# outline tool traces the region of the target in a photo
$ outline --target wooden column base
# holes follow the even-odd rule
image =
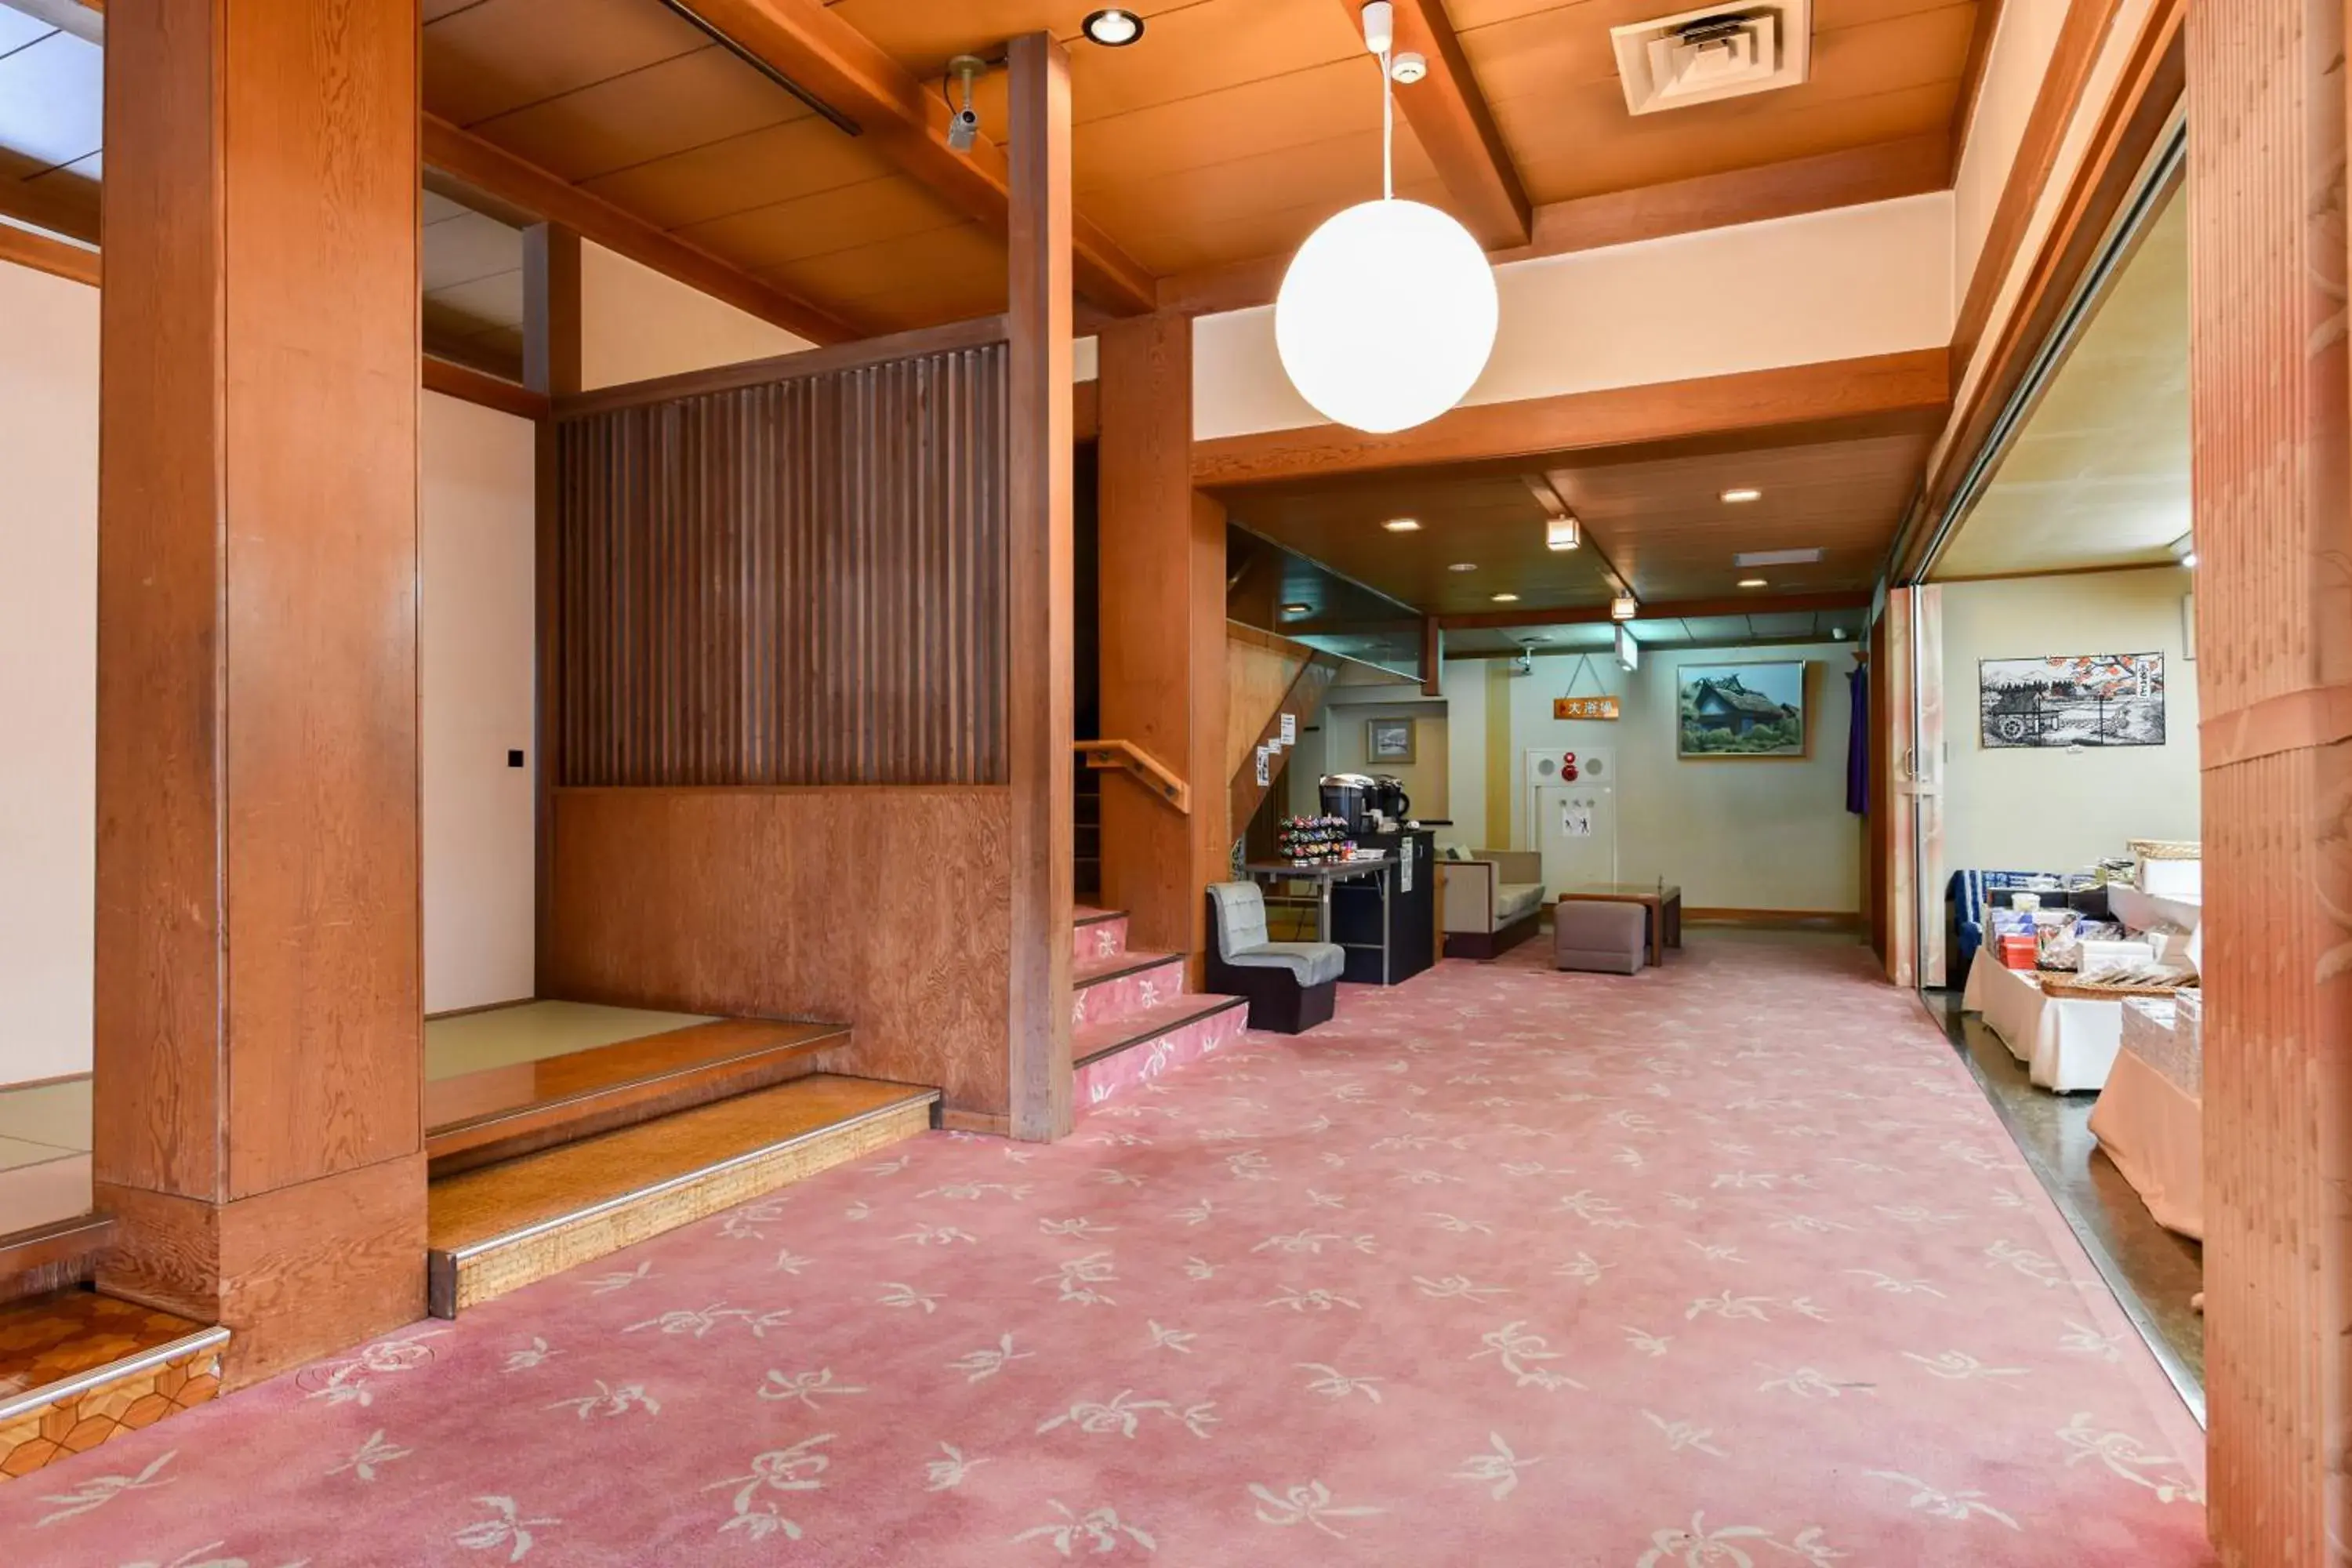
[[[422,1152],[221,1205],[101,1182],[95,1185],[95,1205],[117,1221],[117,1243],[96,1269],[96,1283],[106,1293],[233,1331],[221,1372],[224,1388],[238,1388],[418,1320],[425,1313],[425,1163]]]

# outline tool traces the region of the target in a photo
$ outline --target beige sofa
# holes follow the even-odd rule
[[[1469,860],[1439,859],[1445,956],[1485,960],[1493,958],[1535,933],[1544,904],[1540,856],[1535,852],[1481,848]]]

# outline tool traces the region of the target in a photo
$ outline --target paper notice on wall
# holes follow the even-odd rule
[[[1297,733],[1297,716],[1290,712],[1285,712],[1280,715],[1279,739],[1282,744],[1287,746],[1295,743]]]
[[[1572,838],[1591,838],[1594,833],[1593,811],[1590,805],[1572,801],[1563,803],[1561,808],[1561,830],[1564,836]]]
[[[1271,778],[1270,760],[1273,753],[1270,747],[1262,745],[1255,749],[1255,780],[1259,786],[1270,785]]]

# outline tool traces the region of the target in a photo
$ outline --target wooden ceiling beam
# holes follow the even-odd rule
[[[1523,245],[1488,249],[1491,261],[1502,264],[1910,196],[1948,188],[1950,137],[1940,132],[1770,164],[1547,204],[1532,209],[1529,237]],[[1286,254],[1162,278],[1159,291],[1160,308],[1197,316],[1262,306],[1272,303],[1290,258]]]
[[[435,115],[421,113],[424,163],[435,171],[510,206],[576,231],[583,237],[818,344],[835,344],[871,335],[866,324],[747,273],[730,262],[661,229],[632,213]]]
[[[1867,590],[1769,596],[1748,594],[1738,597],[1643,603],[1636,620],[1712,618],[1732,616],[1846,611],[1867,608],[1873,597]],[[1449,631],[1600,624],[1612,620],[1609,603],[1596,605],[1442,615],[1434,617],[1440,629]]]
[[[37,180],[0,178],[0,215],[53,235],[96,246],[100,238],[100,195],[97,182],[71,175],[52,174]]]
[[[950,106],[941,93],[920,82],[888,53],[818,0],[667,0],[706,27],[853,121],[900,170],[1000,236],[1007,232],[1010,168],[1004,149],[983,134],[967,153],[948,147]],[[1076,288],[1094,303],[1120,316],[1148,313],[1157,308],[1157,280],[1097,226],[1075,214],[1072,246]]]
[[[527,419],[546,419],[551,413],[551,399],[513,381],[428,353],[421,362],[422,388]]]
[[[95,287],[100,283],[100,252],[7,225],[0,225],[0,260]]]
[[[1460,208],[1457,215],[1483,246],[1492,250],[1524,246],[1532,238],[1533,208],[1441,0],[1393,0],[1394,50],[1421,54],[1428,72],[1421,81],[1397,87],[1396,102]],[[1360,23],[1363,0],[1339,0],[1352,20]]]
[[[1390,435],[1370,435],[1340,426],[1322,425],[1195,442],[1192,473],[1197,488],[1218,489],[1414,468],[1552,458],[1566,454],[1896,415],[1942,418],[1951,401],[1948,352],[1935,348],[1852,359],[1454,408],[1428,424]]]

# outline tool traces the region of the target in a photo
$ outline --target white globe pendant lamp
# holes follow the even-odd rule
[[[1383,86],[1383,199],[1352,206],[1324,222],[1300,247],[1286,275],[1276,303],[1276,342],[1286,374],[1307,402],[1328,419],[1370,433],[1389,433],[1425,423],[1454,405],[1474,385],[1491,354],[1497,330],[1498,300],[1492,268],[1477,242],[1456,220],[1434,207],[1393,197],[1391,7],[1387,0],[1372,0],[1364,9],[1367,46],[1381,58]]]

